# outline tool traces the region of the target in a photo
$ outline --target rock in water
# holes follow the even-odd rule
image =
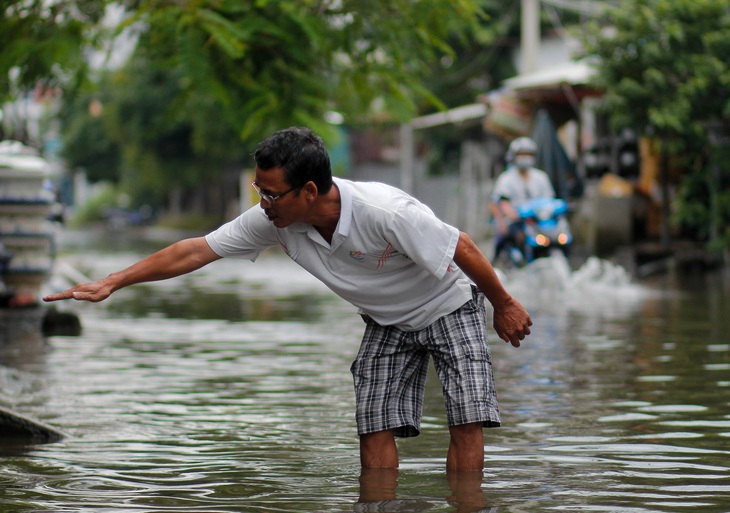
[[[11,441],[16,442],[20,440],[26,440],[30,443],[42,443],[55,442],[61,440],[64,436],[61,432],[52,427],[4,408],[0,407],[0,444],[7,441]]]

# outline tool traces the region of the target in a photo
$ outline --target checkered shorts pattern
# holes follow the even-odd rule
[[[454,312],[443,317],[423,330],[410,332],[390,326],[381,326],[365,315],[367,326],[359,352],[351,367],[356,395],[356,418],[359,435],[391,429],[400,437],[418,436],[420,429],[429,356],[434,358],[434,366],[442,383],[449,426],[483,421],[485,427],[499,427],[500,419],[489,348],[487,344],[487,320],[484,295],[474,287],[473,299]]]

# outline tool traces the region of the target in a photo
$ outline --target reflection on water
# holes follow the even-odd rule
[[[637,286],[618,269],[598,260],[573,273],[556,261],[503,277],[509,289],[528,306],[535,322],[533,334],[519,350],[493,339],[492,345],[504,427],[487,431],[485,473],[447,474],[444,469],[448,438],[439,383],[430,373],[421,437],[400,441],[401,469],[360,473],[350,366],[364,325],[353,310],[282,255],[263,255],[258,263],[222,261],[185,278],[121,290],[111,300],[98,304],[63,304],[81,314],[84,328],[81,337],[53,337],[24,351],[24,340],[10,342],[0,366],[0,404],[55,426],[69,435],[58,444],[32,446],[0,455],[0,500],[4,511],[164,511],[245,512],[440,511],[532,512],[537,511],[730,512],[730,357],[727,276],[662,277]],[[87,276],[100,277],[139,258],[135,252],[85,252],[63,257]]]

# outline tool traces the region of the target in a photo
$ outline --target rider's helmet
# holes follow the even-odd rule
[[[512,163],[519,168],[526,169],[535,165],[535,156],[537,152],[537,145],[534,140],[528,137],[519,137],[511,142],[507,152],[506,159],[508,163]]]

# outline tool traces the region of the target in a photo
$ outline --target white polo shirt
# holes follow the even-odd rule
[[[381,183],[357,182],[334,178],[341,200],[340,218],[330,245],[311,225],[300,223],[279,229],[270,222],[260,207],[256,206],[206,236],[206,240],[215,253],[222,257],[245,258],[254,261],[264,248],[280,245],[291,258],[340,296],[358,307],[360,312],[368,315],[381,325],[393,325],[405,330],[421,330],[441,317],[456,310],[471,299],[471,280],[452,262],[459,236],[459,230],[439,220],[428,207],[400,190]]]
[[[493,194],[493,201],[497,202],[502,198],[507,198],[514,207],[518,207],[533,198],[544,197],[554,197],[555,193],[549,177],[546,172],[536,168],[529,168],[526,181],[522,176],[519,170],[515,166],[511,166],[499,176],[496,181]]]

